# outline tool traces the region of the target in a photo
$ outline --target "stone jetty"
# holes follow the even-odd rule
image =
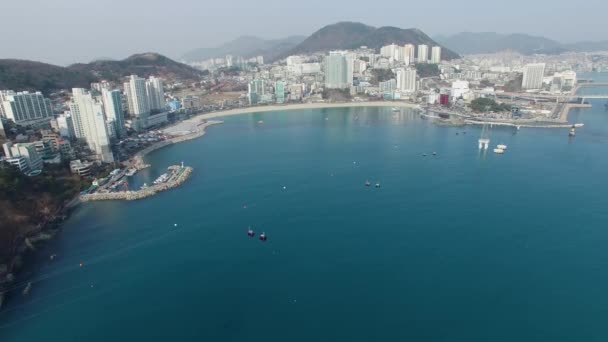
[[[160,192],[168,190],[182,185],[191,175],[193,171],[193,167],[183,167],[175,165],[170,167],[172,174],[167,182],[155,185],[136,191],[110,192],[104,192],[89,194],[85,194],[80,196],[81,201],[85,202],[92,201],[117,200],[125,200],[130,201],[142,199],[155,195]]]

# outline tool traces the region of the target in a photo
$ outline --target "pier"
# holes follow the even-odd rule
[[[172,173],[168,180],[162,183],[153,185],[149,187],[136,191],[106,192],[100,192],[89,194],[85,194],[80,196],[81,201],[85,202],[92,201],[115,200],[125,200],[130,201],[142,199],[156,195],[156,194],[182,185],[191,175],[193,171],[192,167],[177,165],[168,167]]]

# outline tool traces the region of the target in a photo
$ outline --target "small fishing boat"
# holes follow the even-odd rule
[[[27,286],[24,289],[22,293],[25,296],[29,295],[29,294],[31,290],[32,284],[31,282],[28,282]]]
[[[254,231],[250,228],[249,227],[247,234],[249,237],[254,237],[255,235]]]
[[[365,184],[366,187],[370,187],[371,186],[371,182],[370,181],[366,181]]]
[[[380,186],[381,186],[379,182],[378,181],[375,185],[376,188],[380,188]]]
[[[266,240],[267,242],[267,237],[265,233],[264,232],[260,234],[259,238],[260,240],[265,242]]]

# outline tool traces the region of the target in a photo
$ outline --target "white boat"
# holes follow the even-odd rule
[[[497,148],[493,150],[495,152],[493,153],[500,154],[504,154],[505,150],[498,148]]]
[[[576,128],[580,128],[584,126],[584,124],[582,123],[577,123],[573,126]]]
[[[166,173],[158,177],[153,183],[154,184],[160,184],[166,182],[170,176]]]
[[[395,107],[393,107],[392,110],[394,112],[398,112],[399,110],[399,108]]]
[[[508,145],[501,144],[497,145],[497,147],[498,149],[507,150],[507,146]]]

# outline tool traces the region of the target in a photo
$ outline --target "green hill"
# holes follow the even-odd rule
[[[394,43],[399,45],[412,44],[417,45],[422,44],[426,44],[430,46],[440,45],[423,32],[417,29],[403,29],[395,27],[383,27],[377,28],[360,23],[354,22],[342,22],[324,27],[313,34],[293,49],[284,54],[282,57],[286,57],[290,55],[324,52],[331,50],[350,49],[355,49],[362,46],[366,46],[378,50],[383,46]],[[444,59],[448,60],[458,58],[458,54],[444,47],[442,55]]]
[[[6,59],[0,59],[0,89],[10,89],[18,91],[25,90],[39,90],[46,94],[61,89],[66,89],[74,87],[88,87],[90,83],[96,81],[96,77],[87,71],[79,71],[59,66],[37,62],[24,60]]]
[[[11,89],[16,91],[29,90],[39,90],[46,94],[65,89],[70,89],[74,87],[89,87],[91,82],[95,82],[100,80],[119,81],[123,77],[134,74],[144,77],[154,75],[167,79],[187,81],[200,79],[203,72],[181,63],[176,62],[164,56],[154,53],[136,54],[121,61],[96,61],[86,64],[76,64],[66,67],[25,60],[5,59],[0,59],[0,89]]]

